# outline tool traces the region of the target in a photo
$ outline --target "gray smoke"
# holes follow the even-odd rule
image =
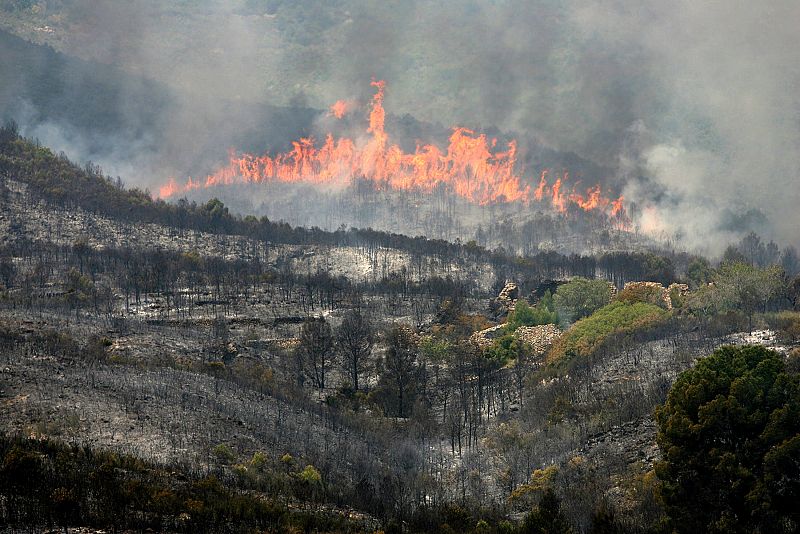
[[[274,149],[297,133],[312,133],[268,112],[251,113],[267,104],[323,108],[339,98],[369,99],[371,78],[388,80],[387,110],[447,125],[494,127],[595,161],[609,171],[594,178],[625,193],[642,228],[704,252],[717,253],[729,242],[750,229],[800,247],[800,182],[800,48],[796,44],[796,30],[800,25],[800,4],[793,0],[745,1],[571,0],[391,0],[386,2],[286,0],[205,0],[174,8],[153,0],[62,0],[52,13],[62,17],[53,23],[64,39],[57,47],[84,58],[113,65],[164,84],[174,96],[164,110],[157,147],[132,158],[124,179],[152,187],[169,174],[198,174],[223,158],[228,145],[253,150]]]
[[[753,228],[795,245],[800,241],[800,182],[797,177],[800,166],[800,50],[796,45],[796,29],[800,23],[800,4],[792,1],[748,2],[646,2],[636,9],[629,3],[586,3],[575,10],[575,18],[585,37],[613,44],[615,50],[638,49],[645,60],[639,78],[646,76],[662,97],[651,102],[639,101],[634,108],[642,123],[639,133],[644,139],[633,154],[626,154],[620,160],[636,166],[647,180],[628,180],[625,193],[644,207],[643,224],[667,232],[681,232],[689,242],[716,252],[725,241],[743,230],[741,223],[766,218],[773,224],[768,228]],[[666,191],[660,196],[651,196],[653,184]]]

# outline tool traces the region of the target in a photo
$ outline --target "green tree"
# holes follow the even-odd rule
[[[611,299],[611,288],[607,281],[601,280],[591,280],[584,278],[578,277],[559,287],[553,298],[555,307],[563,317],[569,321],[573,322],[590,315],[595,311],[609,303]]]
[[[308,464],[304,469],[297,473],[297,480],[299,484],[299,492],[304,499],[317,500],[323,489],[322,478],[321,474],[317,468],[310,464]]]
[[[298,475],[300,479],[304,482],[311,484],[316,484],[321,483],[321,476],[318,470],[314,466],[309,464]]]
[[[507,333],[500,337],[495,339],[491,345],[485,349],[484,354],[489,359],[497,362],[502,365],[504,365],[511,361],[516,359],[519,355],[527,352],[530,350],[521,340],[517,339],[513,333]]]
[[[416,335],[411,329],[404,327],[395,327],[388,332],[386,339],[387,348],[383,362],[383,368],[379,385],[379,391],[384,399],[384,409],[389,413],[393,413],[398,417],[406,417],[417,396],[417,380],[420,369],[418,362],[419,341]]]
[[[71,309],[75,309],[77,317],[78,310],[83,304],[89,300],[94,290],[94,285],[89,277],[72,268],[67,274],[65,285],[65,299],[69,304]]]
[[[555,312],[552,298],[548,292],[536,306],[532,307],[523,299],[518,300],[513,311],[508,315],[506,330],[512,332],[521,326],[533,326],[558,323],[559,319],[558,314]]]
[[[754,314],[758,312],[765,312],[771,300],[778,296],[784,288],[783,272],[779,267],[773,266],[762,269],[743,263],[724,263],[718,270],[714,277],[714,282],[719,291],[721,303],[724,308],[738,310],[745,314],[751,322]]]
[[[687,268],[687,276],[692,287],[693,288],[697,288],[706,284],[710,281],[713,273],[708,261],[702,257],[695,257],[689,264]]]
[[[800,526],[800,512],[797,506],[800,492],[800,376],[786,371],[783,358],[775,352],[759,346],[724,347],[698,362],[697,366],[681,374],[669,393],[666,403],[655,412],[658,425],[657,441],[664,458],[655,466],[671,526],[677,532],[795,532]]]
[[[203,213],[214,221],[216,222],[226,218],[229,214],[228,208],[224,204],[223,202],[216,198],[211,198],[202,208]]]

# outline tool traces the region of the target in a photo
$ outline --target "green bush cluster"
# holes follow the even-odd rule
[[[657,324],[668,316],[668,312],[657,306],[651,304],[639,302],[631,304],[617,301],[603,307],[590,316],[578,321],[556,342],[548,357],[548,362],[554,362],[566,357],[587,356],[593,352],[600,346],[613,334],[627,333]]]
[[[521,326],[535,326],[549,324],[557,324],[560,320],[554,304],[553,298],[548,291],[536,305],[532,307],[523,299],[518,300],[513,311],[509,315],[507,319],[506,328],[506,332],[512,332]]]
[[[611,301],[611,286],[605,280],[593,280],[577,277],[569,282],[559,287],[554,297],[554,305],[566,321],[573,322],[590,315]]]
[[[515,360],[522,351],[526,350],[524,344],[511,333],[507,333],[493,341],[492,345],[485,350],[484,355],[489,359],[504,365],[511,361]]]
[[[639,284],[634,285],[632,284],[622,290],[617,296],[616,300],[631,304],[639,302],[647,303],[661,307],[666,309],[666,302],[664,298],[664,291],[662,286]]]

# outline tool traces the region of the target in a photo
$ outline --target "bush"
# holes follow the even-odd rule
[[[587,356],[594,352],[612,334],[627,333],[653,326],[664,320],[669,315],[666,311],[655,305],[640,302],[632,304],[617,301],[600,309],[590,316],[577,322],[555,343],[548,356],[548,362],[554,362],[566,357]]]
[[[628,284],[617,296],[617,300],[631,304],[639,302],[646,303],[666,308],[666,302],[664,298],[664,288],[660,284],[638,283]]]
[[[521,326],[535,326],[549,324],[557,324],[559,320],[558,314],[554,311],[552,299],[548,292],[535,307],[531,307],[526,301],[521,299],[517,301],[514,311],[509,314],[506,328],[508,332],[512,332]]]
[[[228,464],[232,462],[236,457],[232,449],[225,444],[221,443],[214,447],[212,451],[217,461],[223,464]]]
[[[560,500],[549,488],[545,492],[536,508],[526,515],[520,529],[520,533],[525,534],[568,534],[574,532],[561,510]]]
[[[302,481],[308,484],[317,484],[321,483],[322,479],[320,472],[312,465],[308,464],[298,475],[298,478]]]
[[[493,341],[492,345],[485,350],[485,357],[498,363],[504,365],[516,359],[522,353],[530,352],[530,348],[525,345],[521,340],[517,339],[513,333],[507,333]]]
[[[80,525],[106,531],[235,532],[293,531],[296,526],[307,532],[349,532],[364,531],[358,524],[335,512],[305,512],[289,508],[239,485],[250,477],[225,477],[224,482],[211,475],[202,478],[179,465],[161,465],[145,462],[132,456],[44,439],[11,438],[0,434],[0,523],[11,531],[42,531],[56,522],[62,525]]]
[[[776,331],[779,336],[784,340],[792,343],[800,341],[800,312],[783,311],[778,313],[770,314],[765,315],[765,320],[770,328]]]

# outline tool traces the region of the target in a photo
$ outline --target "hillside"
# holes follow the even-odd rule
[[[197,103],[163,79],[149,78],[123,61],[105,63],[91,57],[78,58],[63,52],[82,52],[52,38],[64,30],[43,23],[30,31],[29,22],[12,22],[26,10],[5,12],[5,22],[18,33],[32,39],[31,31],[47,44],[37,45],[1,30],[0,73],[5,81],[0,88],[0,115],[15,119],[24,135],[36,138],[78,162],[92,162],[106,173],[124,178],[124,182],[157,191],[172,176],[179,179],[209,175],[226,163],[229,151],[278,154],[291,148],[293,139],[310,136],[325,138],[326,113],[298,102],[274,106],[280,99],[262,101],[205,95],[202,114],[196,111]],[[577,209],[563,214],[515,203],[476,206],[445,192],[433,196],[410,192],[372,191],[368,188],[316,189],[301,185],[273,184],[267,187],[220,187],[205,191],[192,191],[187,197],[203,204],[215,196],[239,213],[285,221],[294,226],[317,227],[332,231],[344,225],[452,241],[476,241],[478,245],[532,255],[541,250],[595,255],[606,251],[658,249],[660,245],[646,235],[622,231],[596,215],[586,216]],[[607,182],[613,172],[573,153],[554,150],[533,136],[505,133],[492,126],[478,130],[503,144],[515,138],[521,148],[517,167],[537,173],[548,168],[554,175],[568,171],[573,178],[570,187]],[[388,113],[385,127],[406,151],[423,141],[445,146],[453,129],[413,117]],[[338,127],[346,132],[357,125],[362,117],[355,116]],[[525,176],[523,186],[536,188],[538,176]],[[35,30],[47,26],[53,33]],[[357,85],[368,86],[366,78]]]
[[[760,313],[786,308],[787,279],[771,270],[740,265],[737,277],[770,288],[759,305],[733,298],[730,270],[684,255],[626,254],[513,256],[479,247],[356,229],[331,233],[231,215],[221,202],[168,204],[120,186],[93,169],[82,169],[4,128],[0,140],[2,218],[0,318],[3,345],[0,417],[5,435],[48,440],[41,447],[72,443],[104,455],[110,450],[148,464],[149,479],[136,467],[118,467],[115,476],[142,481],[145,498],[127,490],[118,496],[127,511],[112,521],[87,504],[70,509],[69,519],[100,527],[148,528],[160,525],[183,532],[205,516],[191,502],[255,497],[270,508],[237,516],[253,502],[217,510],[213,530],[259,525],[357,531],[399,525],[412,532],[436,531],[445,523],[457,531],[471,531],[481,519],[497,526],[530,510],[544,483],[560,492],[563,513],[576,528],[588,529],[598,502],[610,503],[621,529],[643,529],[661,517],[651,473],[660,457],[652,415],[679,373],[721,344],[753,342],[754,338],[735,334],[754,321],[777,329],[755,340],[790,352],[795,316]],[[615,303],[571,320],[565,282],[577,275],[600,279],[593,285]],[[32,493],[5,520],[17,523],[45,507],[38,524],[64,520]],[[666,286],[683,276],[693,285],[677,293],[628,281],[657,279]],[[554,338],[544,342],[537,321],[559,316]],[[5,466],[27,444],[8,438]],[[166,507],[155,496],[162,489],[185,497]],[[73,460],[70,469],[86,474],[102,467]],[[76,502],[91,499],[64,481]],[[549,289],[564,308],[548,309]],[[210,474],[222,488],[205,494]],[[183,473],[166,483],[159,470]],[[360,332],[350,346],[345,333]],[[716,285],[699,288],[709,278]]]
[[[800,4],[795,0],[744,2],[614,0],[0,0],[0,532],[368,534],[794,534],[800,531],[800,144],[800,47],[796,46]]]

